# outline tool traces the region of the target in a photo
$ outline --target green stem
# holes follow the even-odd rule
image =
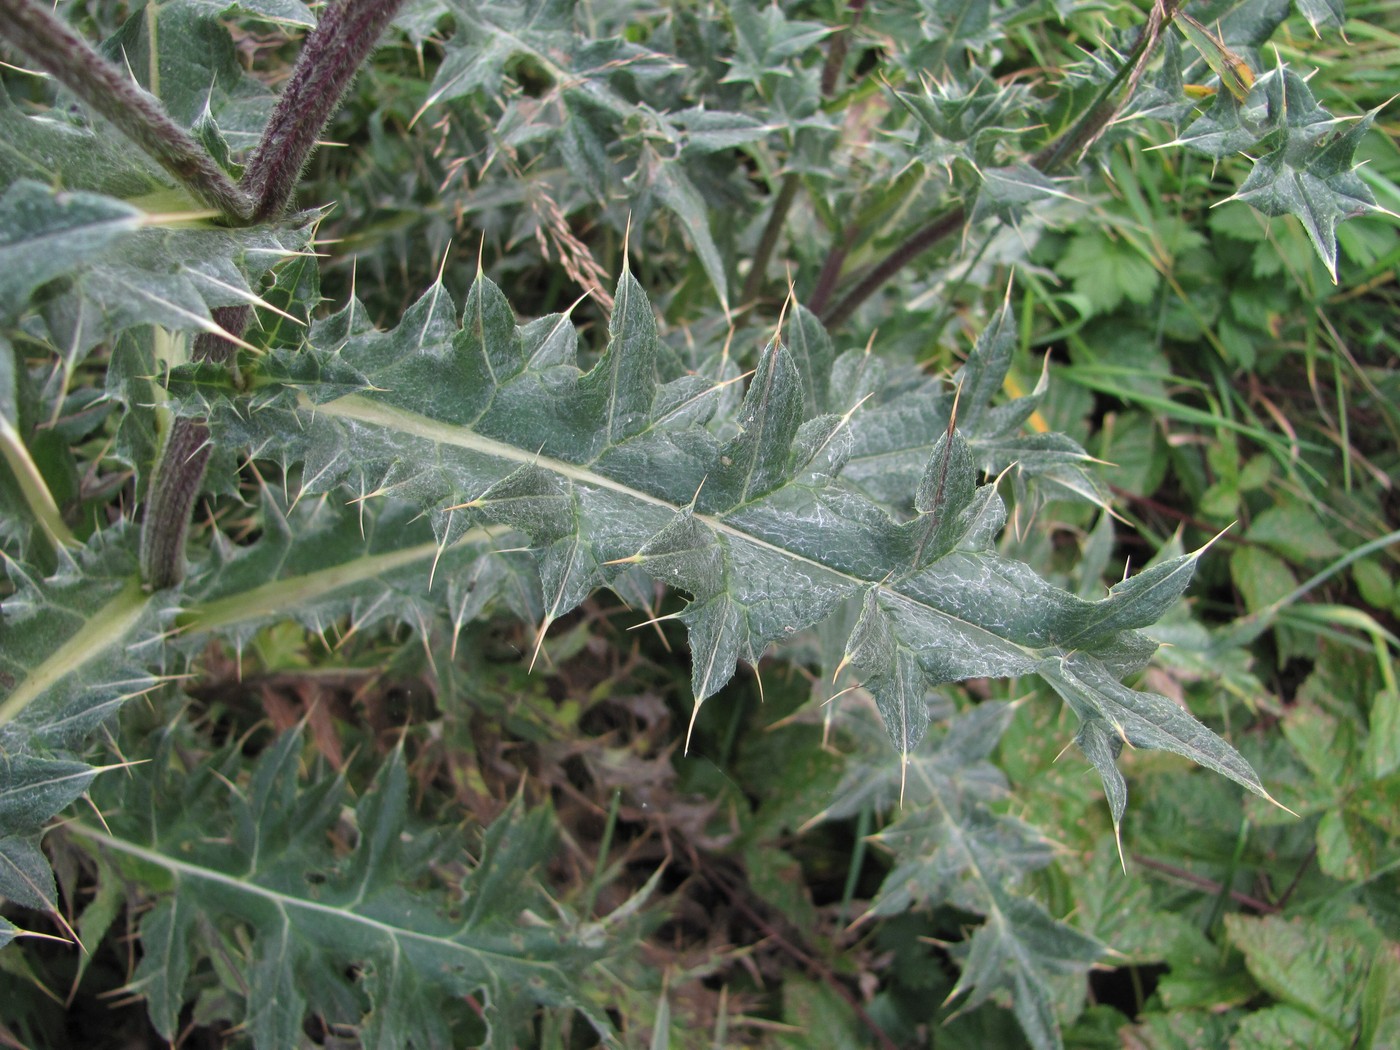
[[[0,5],[0,35],[114,125],[194,195],[232,222],[245,223],[252,212],[251,201],[196,140],[170,118],[160,103],[99,54],[80,36],[36,0],[5,0]]]

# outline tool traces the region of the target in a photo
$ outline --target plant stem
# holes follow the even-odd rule
[[[1213,894],[1228,893],[1229,898],[1262,914],[1277,914],[1281,907],[1240,892],[1232,890],[1225,891],[1222,883],[1199,875],[1182,867],[1139,854],[1133,854],[1131,859],[1142,866],[1159,872]]]
[[[306,40],[291,77],[245,169],[242,186],[253,199],[252,217],[255,222],[273,221],[286,211],[304,164],[362,62],[367,57],[403,0],[345,0],[327,8]],[[173,422],[154,474],[143,522],[141,565],[144,582],[156,590],[179,584],[185,573],[184,548],[194,504],[199,495],[210,452],[208,429],[203,420],[181,417]],[[237,349],[234,342],[216,335],[202,334],[194,340],[193,359],[233,364]],[[241,337],[251,316],[246,306],[215,309],[214,320],[234,337]]]
[[[950,234],[962,228],[966,215],[965,209],[960,204],[945,212],[894,249],[847,293],[830,311],[822,315],[823,324],[830,328],[847,320],[859,305],[902,268]]]
[[[777,243],[788,212],[800,185],[798,173],[790,172],[784,177],[752,259],[751,267],[743,288],[741,302],[750,303],[756,298],[762,286],[768,262]]]
[[[248,161],[242,184],[254,200],[254,220],[265,221],[279,217],[290,203],[298,178],[322,130],[339,105],[358,68],[368,56],[403,0],[344,0],[325,9],[316,28],[308,35],[297,63],[258,144]]]
[[[828,302],[834,290],[846,258],[849,245],[854,237],[858,235],[859,229],[851,224],[842,229],[839,239],[829,250],[807,302],[808,308],[819,316],[823,316]]]
[[[784,178],[754,255],[751,268],[743,288],[742,301],[748,304],[756,298],[761,288],[769,260],[780,236],[782,228],[800,185],[800,178],[796,172],[789,172]],[[830,98],[835,91],[848,50],[850,35],[862,17],[866,0],[850,0],[848,6],[853,15],[851,21],[841,27],[830,37],[828,50],[821,74],[820,89],[823,98]]]
[[[209,431],[203,420],[177,416],[172,423],[164,441],[148,490],[140,542],[140,565],[143,582],[154,591],[177,585],[183,578],[185,570],[184,547],[195,502],[199,495],[211,450]],[[230,364],[237,346],[217,334],[205,332],[195,338],[192,355],[195,359]],[[245,306],[215,308],[212,313],[215,324],[240,337],[248,322],[249,309]]]
[[[239,224],[247,221],[253,209],[248,197],[217,164],[207,151],[169,116],[157,100],[142,89],[36,0],[5,0],[0,5],[0,35],[114,125],[202,202],[218,210],[225,219]]]
[[[1153,9],[1153,13],[1117,74],[1103,88],[1095,100],[1069,129],[1034,155],[1029,163],[1045,174],[1052,174],[1070,158],[1086,148],[1101,135],[1119,108],[1118,89],[1126,80],[1134,83],[1150,52],[1160,38],[1165,21],[1179,4],[1171,3]],[[829,311],[823,311],[826,295],[822,295],[819,306],[814,293],[812,307],[827,327],[833,327],[847,320],[861,304],[903,267],[963,226],[966,220],[966,209],[960,204],[946,211],[901,243],[873,268]],[[832,255],[844,259],[844,249],[837,248]],[[819,277],[818,288],[825,292]],[[851,238],[847,235],[842,241],[848,243]],[[821,277],[828,277],[825,267]]]

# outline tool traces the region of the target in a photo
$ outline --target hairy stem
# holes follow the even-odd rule
[[[254,220],[265,221],[279,217],[288,206],[302,170],[323,129],[339,105],[358,68],[368,56],[403,0],[344,0],[325,9],[316,28],[307,37],[300,56],[259,143],[248,161],[242,184],[254,201]]]
[[[859,232],[858,226],[848,225],[842,229],[839,239],[829,250],[812,290],[807,299],[807,307],[818,316],[823,316],[828,302],[833,294],[848,252],[848,247],[852,240]]]
[[[1220,894],[1225,887],[1220,882],[1201,876],[1182,867],[1139,854],[1133,854],[1131,859],[1136,863],[1213,894]],[[1275,914],[1282,910],[1280,906],[1231,889],[1227,891],[1230,899],[1261,914]]]
[[[1148,24],[1144,27],[1120,70],[1070,128],[1034,155],[1029,163],[1039,171],[1052,174],[1083,152],[1102,134],[1117,112],[1122,100],[1118,89],[1125,83],[1135,84],[1166,23],[1179,4],[1169,3],[1154,7]],[[811,306],[827,327],[833,327],[847,320],[861,304],[902,268],[946,238],[962,228],[966,220],[966,209],[960,204],[941,214],[897,246],[828,311],[824,311],[826,295],[818,303],[814,294]],[[844,260],[844,247],[839,246],[832,253]],[[843,237],[843,243],[849,243],[851,237]]]
[[[245,223],[253,210],[248,196],[236,185],[196,140],[170,118],[162,106],[37,0],[5,0],[0,5],[0,35],[114,125],[202,202],[218,210],[227,221]]]
[[[334,112],[362,61],[367,57],[403,0],[344,0],[325,9],[316,28],[308,36],[291,77],[244,172],[242,187],[252,198],[252,220],[262,222],[278,219],[289,206],[298,178],[322,130]],[[173,586],[183,580],[185,539],[209,457],[209,430],[201,419],[179,418],[172,424],[153,478],[143,523],[141,562],[144,582],[155,590]],[[193,359],[231,364],[236,358],[236,345],[227,338],[205,333],[195,339]],[[246,306],[214,310],[214,320],[233,337],[241,337],[251,316]]]
[[[180,417],[174,419],[164,441],[150,485],[144,513],[140,549],[140,563],[143,582],[152,589],[158,590],[179,584],[185,571],[184,547],[194,505],[200,492],[211,449],[208,429],[202,420]],[[192,351],[193,359],[232,364],[237,349],[234,343],[218,334],[205,332],[196,337]],[[250,309],[245,306],[214,308],[212,315],[215,323],[235,337],[240,337],[248,324]]]
[[[858,306],[877,290],[897,272],[945,238],[963,227],[966,217],[965,209],[960,205],[952,208],[916,232],[893,250],[863,278],[828,312],[820,316],[825,326],[834,327],[848,319]]]

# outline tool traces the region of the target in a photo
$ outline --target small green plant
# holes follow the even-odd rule
[[[1103,590],[1114,497],[1082,442],[1050,427],[1068,414],[1026,356],[1042,307],[1075,358],[1065,381],[1190,424],[1226,417],[1174,401],[1155,362],[1122,369],[1107,319],[1157,303],[1157,332],[1180,333],[1209,285],[1233,281],[1208,331],[1224,368],[1253,365],[1263,289],[1209,259],[1189,209],[1207,177],[1152,165],[1141,141],[1220,164],[1238,183],[1199,194],[1291,218],[1330,282],[1339,276],[1338,223],[1383,208],[1354,160],[1380,110],[1346,121],[1329,115],[1302,74],[1260,52],[1285,13],[1259,1],[1185,15],[1165,1],[1129,32],[1067,4],[645,6],[339,0],[314,14],[295,0],[72,5],[68,24],[34,0],[0,10],[0,39],[60,86],[8,72],[0,99],[0,534],[8,581],[0,624],[0,894],[92,948],[126,908],[142,948],[122,987],[145,1001],[155,1033],[176,1043],[191,1026],[224,1026],[256,1047],[295,1047],[319,1031],[374,1046],[566,1045],[639,1039],[636,959],[665,864],[629,884],[607,858],[622,802],[616,796],[586,889],[566,901],[550,892],[562,841],[549,806],[522,793],[464,823],[435,798],[487,797],[486,773],[428,772],[436,746],[477,753],[468,724],[487,706],[481,619],[504,611],[534,627],[520,658],[549,663],[555,626],[607,592],[659,629],[684,624],[690,684],[683,753],[740,665],[787,664],[814,676],[792,718],[816,717],[847,751],[818,804],[774,827],[859,819],[893,858],[863,921],[924,912],[962,928],[942,995],[970,1018],[1003,1003],[1031,1047],[1058,1047],[1084,1002],[1086,974],[1125,929],[1044,883],[1054,855],[1042,826],[1007,809],[1008,729],[1019,709],[1001,679],[1034,681],[1075,717],[1044,728],[1075,743],[1101,778],[1112,854],[1125,866],[1123,745],[1184,756],[1252,791],[1268,824],[1273,800],[1243,749],[1142,677],[1202,558],[1163,537],[1145,567]],[[277,734],[199,694],[199,682],[245,659],[263,671],[392,668],[433,694],[442,716],[425,735],[391,723],[348,758],[318,705],[266,707]],[[1393,531],[1343,551],[1320,526],[1296,546],[1310,492],[1254,518],[1231,560],[1256,636],[1305,590],[1278,559],[1328,559],[1379,593]],[[1319,858],[1329,872],[1384,874],[1395,830],[1366,808],[1394,765],[1376,714],[1362,776],[1325,781],[1321,756],[1289,779],[1284,803],[1307,816],[1342,796]],[[1216,522],[1299,458],[1252,420],[1220,427],[1264,446],[1262,467],[1214,447],[1200,513]],[[1298,935],[1283,919],[1228,917],[1224,934],[1279,1004],[1259,1030],[1310,1004],[1299,982],[1264,975],[1270,946]],[[1383,1046],[1386,940],[1368,933],[1364,998],[1328,984],[1335,1007]],[[1078,552],[1066,566],[1039,549],[1035,515],[1060,498],[1077,503]],[[954,362],[942,331],[966,308],[980,331]],[[895,755],[869,747],[871,721],[837,691],[871,698]],[[1075,40],[1105,39],[1074,66],[1051,51],[1060,26]],[[897,951],[899,982],[934,964],[913,937]],[[887,317],[890,348],[877,353],[847,333]],[[1384,680],[1394,636],[1366,618]],[[846,996],[870,1032],[904,1014],[887,1002],[878,1018]],[[1340,21],[1331,5],[1304,7],[1314,30]],[[311,156],[318,139],[345,130],[347,148]],[[391,23],[393,45],[351,83]],[[35,934],[0,916],[0,944]],[[628,891],[597,917],[610,878]],[[476,260],[446,243],[470,229]],[[289,72],[283,44],[307,33]],[[566,307],[565,279],[592,298]],[[1250,236],[1221,219],[1221,244]],[[990,268],[1023,267],[1019,286]]]

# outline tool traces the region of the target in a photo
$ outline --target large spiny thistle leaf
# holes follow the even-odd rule
[[[446,871],[460,864],[465,844],[413,826],[409,818],[409,777],[401,748],[391,755],[368,790],[351,807],[343,778],[326,774],[310,789],[300,783],[301,734],[285,733],[263,752],[247,777],[240,776],[242,743],[186,769],[176,725],[161,733],[149,776],[107,779],[94,797],[108,825],[72,824],[69,831],[124,867],[159,873],[173,890],[140,924],[145,951],[129,988],[146,997],[156,1029],[169,1040],[176,1037],[187,984],[201,958],[214,953],[240,962],[247,983],[240,1020],[259,1049],[299,1046],[306,1013],[313,1009],[330,1023],[359,1026],[364,1045],[379,1047],[478,1045],[478,1040],[450,1029],[451,1001],[475,995],[483,1004],[488,1046],[513,1046],[518,1033],[496,1023],[501,1002],[523,1001],[577,1007],[603,1032],[609,1023],[578,989],[578,975],[602,954],[606,931],[571,920],[540,888],[534,876],[555,853],[553,819],[547,806],[526,811],[517,801],[484,832],[469,873],[455,883],[425,874],[437,863]]]
[[[317,631],[335,622],[348,631],[367,629],[386,619],[408,623],[426,636],[443,619],[453,633],[499,599],[519,616],[539,615],[537,584],[521,554],[495,554],[494,547],[514,545],[498,534],[479,529],[444,548],[404,504],[382,501],[367,510],[315,500],[289,510],[272,491],[264,491],[262,540],[246,549],[218,536],[182,592],[144,592],[137,575],[134,530],[121,525],[96,534],[90,544],[65,556],[56,572],[45,578],[15,560],[4,563],[13,592],[5,598],[0,626],[0,895],[40,910],[56,908],[53,878],[37,843],[48,821],[86,791],[100,770],[78,759],[88,739],[128,702],[185,671],[184,652],[197,653],[212,632],[240,647],[261,626],[290,617]],[[444,576],[432,586],[435,566]]]
[[[1141,633],[1184,592],[1197,556],[1179,557],[1121,583],[1098,602],[1079,599],[993,549],[1007,512],[994,484],[979,483],[977,468],[1082,473],[1086,456],[1066,438],[1043,456],[1015,435],[1041,394],[999,407],[987,404],[1009,365],[1012,324],[1004,306],[955,378],[965,400],[926,377],[904,373],[882,382],[859,353],[838,358],[830,385],[805,382],[790,351],[776,338],[763,349],[735,420],[717,418],[722,384],[694,375],[666,375],[650,307],[630,273],[622,274],[605,350],[591,371],[579,369],[575,328],[559,314],[518,327],[502,292],[478,274],[460,320],[445,288],[434,285],[389,333],[372,329],[356,302],[314,328],[308,352],[267,358],[250,397],[239,398],[197,369],[174,378],[189,411],[211,416],[225,439],[302,468],[303,497],[341,487],[359,499],[387,493],[429,511],[444,545],[473,524],[505,524],[529,536],[540,565],[546,624],[601,586],[632,594],[638,570],[691,595],[681,618],[690,634],[696,707],[728,681],[740,660],[754,664],[771,644],[822,621],[848,599],[863,607],[844,654],[876,698],[896,749],[907,756],[924,736],[930,687],[972,677],[1044,674],[1099,736],[1180,751],[1262,794],[1258,779],[1238,755],[1182,710],[1167,719],[1157,698],[1120,686],[1121,678],[1143,667],[1156,645]],[[857,470],[859,489],[846,479],[856,449],[877,460],[921,463],[896,473],[907,486],[893,493]],[[810,362],[830,359],[811,317],[799,315],[798,338]],[[844,413],[813,413],[824,388]],[[876,412],[848,400],[863,385]],[[1111,748],[1090,746],[1096,765]]]
[[[77,551],[48,579],[35,578],[12,560],[4,563],[13,592],[5,601],[0,627],[0,896],[36,909],[57,912],[54,881],[37,843],[45,824],[86,790],[98,770],[75,757],[91,733],[115,714],[123,703],[157,684],[145,663],[159,661],[158,626],[171,615],[168,602],[144,594],[134,576],[134,560],[118,529],[97,545]]]

